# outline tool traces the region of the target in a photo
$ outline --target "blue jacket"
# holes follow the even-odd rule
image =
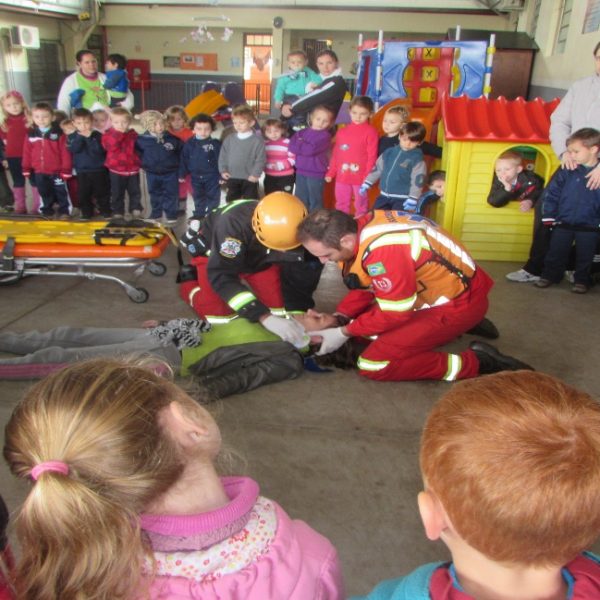
[[[590,173],[593,167],[587,167],[579,165],[573,170],[559,168],[553,176],[544,192],[542,199],[542,214],[543,222],[549,224],[554,222],[574,226],[595,229],[600,228],[600,189],[591,190],[586,187],[587,182],[586,175]]]
[[[128,92],[129,84],[126,70],[120,69],[111,70],[106,72],[106,79],[103,85],[104,88],[114,92],[119,92],[124,93]]]
[[[193,179],[197,178],[202,179],[207,178],[220,177],[218,165],[218,160],[221,147],[221,142],[215,138],[198,139],[194,136],[187,141],[184,145],[181,154],[179,173],[179,178],[184,178],[187,174],[191,174]]]
[[[106,152],[101,144],[102,134],[94,129],[89,137],[85,137],[77,132],[72,133],[67,136],[67,148],[73,156],[73,166],[77,173],[101,171],[105,170],[105,164]]]
[[[155,174],[165,174],[179,171],[180,154],[182,147],[182,142],[176,137],[165,131],[160,139],[147,131],[138,137],[135,143],[135,149],[140,158],[142,168],[146,171]]]

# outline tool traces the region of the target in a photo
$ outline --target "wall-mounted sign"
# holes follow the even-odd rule
[[[217,53],[180,53],[180,68],[184,70],[207,70],[214,71],[218,70],[218,57]]]

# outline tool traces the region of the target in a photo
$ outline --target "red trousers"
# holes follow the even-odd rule
[[[478,374],[479,363],[474,353],[470,350],[455,354],[435,350],[435,348],[450,342],[476,325],[484,318],[488,309],[488,293],[493,283],[486,273],[480,269],[472,282],[471,288],[458,298],[446,304],[433,308],[414,311],[409,319],[398,327],[381,334],[370,344],[358,359],[358,368],[361,375],[372,379],[386,381],[407,381],[424,379],[437,380],[451,380],[474,377]]]
[[[191,261],[197,268],[197,282],[191,281],[183,282],[180,286],[180,295],[189,304],[200,317],[210,320],[210,316],[232,316],[236,314],[232,309],[213,289],[208,279],[207,271],[208,257],[196,257]],[[279,266],[273,265],[268,268],[257,273],[241,274],[240,278],[248,284],[259,301],[271,309],[282,309],[284,305],[280,279]]]

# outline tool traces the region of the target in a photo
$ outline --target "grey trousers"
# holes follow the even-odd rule
[[[0,359],[0,365],[69,363],[96,357],[117,357],[129,355],[151,355],[165,361],[175,369],[181,366],[181,354],[173,344],[164,347],[147,329],[137,328],[94,328],[90,327],[78,328],[63,326],[46,332],[32,331],[22,333],[0,332],[0,351],[20,355],[16,358]]]

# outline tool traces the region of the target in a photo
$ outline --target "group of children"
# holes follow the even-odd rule
[[[532,283],[539,288],[546,288],[561,281],[567,270],[572,270],[572,292],[579,294],[587,293],[592,283],[592,267],[600,242],[600,190],[588,188],[588,176],[599,162],[600,146],[600,132],[591,128],[582,128],[571,135],[567,140],[567,152],[577,164],[576,169],[559,168],[544,189],[544,182],[538,175],[523,168],[523,158],[518,152],[510,151],[501,154],[495,164],[495,175],[488,199],[489,205],[499,208],[518,200],[520,211],[535,210],[533,238],[528,261],[522,268],[507,275],[509,281]],[[573,243],[575,248],[573,257]]]
[[[277,503],[260,495],[258,484],[247,477],[219,477],[215,464],[221,445],[220,431],[212,416],[166,376],[165,365],[96,359],[62,368],[33,387],[15,409],[6,427],[4,455],[13,474],[32,484],[15,523],[22,551],[16,569],[7,563],[5,598],[13,586],[23,600],[54,600],[58,598],[187,598],[251,600],[346,599],[340,564],[333,544],[302,521],[291,519]],[[600,532],[600,405],[587,394],[542,373],[518,370],[458,382],[437,403],[427,418],[420,445],[423,490],[418,496],[418,508],[427,538],[445,542],[453,560],[423,565],[404,578],[382,582],[364,600],[591,600],[600,597],[600,559],[587,551]]]

